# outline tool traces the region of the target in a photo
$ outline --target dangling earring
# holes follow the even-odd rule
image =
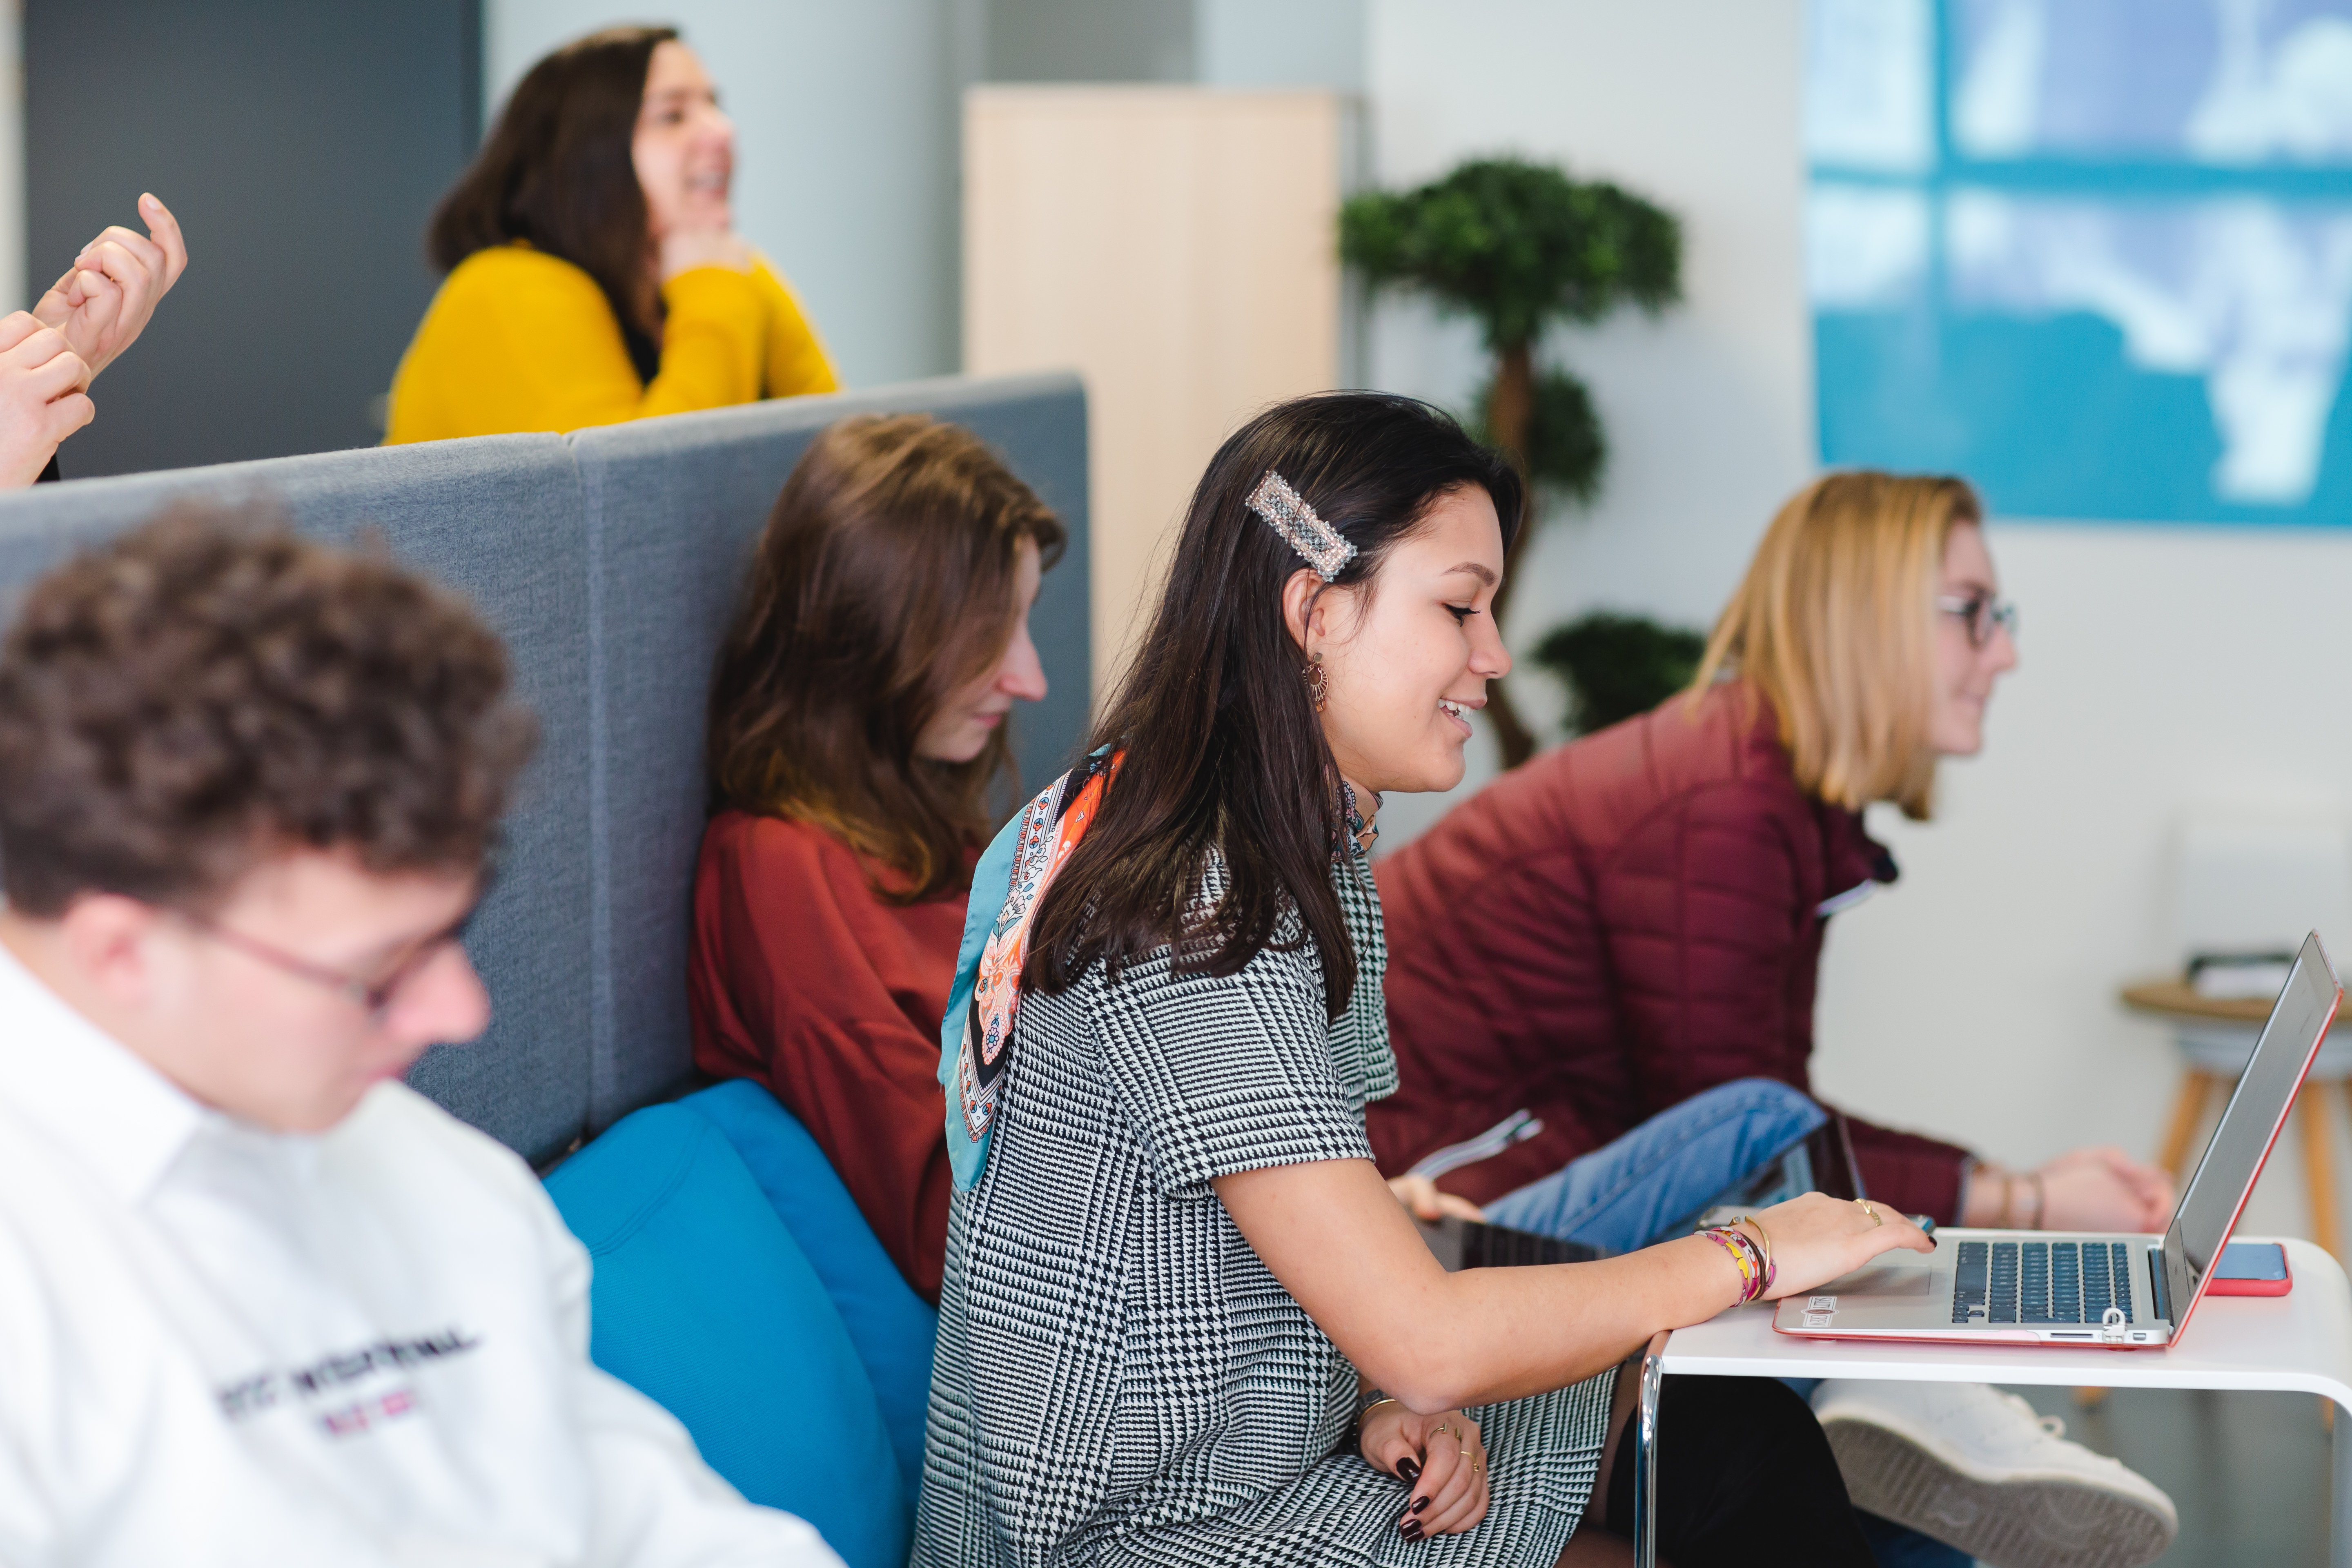
[[[1325,710],[1328,698],[1327,681],[1320,653],[1317,652],[1309,656],[1309,665],[1304,672],[1315,710],[1319,713]]]

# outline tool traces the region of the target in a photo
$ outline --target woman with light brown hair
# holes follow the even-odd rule
[[[713,684],[707,749],[713,806],[697,876],[689,984],[697,1064],[717,1076],[758,1078],[808,1126],[900,1271],[928,1298],[938,1293],[950,1192],[938,1047],[975,857],[993,828],[991,790],[1013,784],[1008,726],[1014,703],[1042,700],[1047,684],[1026,624],[1030,606],[1066,541],[1062,523],[978,437],[954,426],[911,415],[849,417],[822,432],[788,478],[762,538]]]
[[[1377,866],[1391,952],[1386,996],[1402,1089],[1370,1110],[1370,1134],[1384,1172],[1438,1171],[1415,1196],[1528,1230],[1627,1246],[1651,1237],[1612,1235],[1632,1187],[1585,1179],[1595,1149],[1628,1143],[1739,1086],[1809,1092],[1816,973],[1827,920],[1896,878],[1892,857],[1864,832],[1864,808],[1882,800],[1927,821],[1941,758],[1977,753],[1992,688],[2017,662],[2015,609],[2000,597],[1976,494],[1962,479],[1845,470],[1818,479],[1780,510],[1714,630],[1693,687],[1653,711],[1555,750],[1508,773]],[[1985,1541],[1910,1514],[1919,1477],[1981,1491],[1979,1531],[2078,1517],[2087,1494],[2112,1498],[2157,1550],[2172,1532],[2171,1505],[2138,1477],[2031,1426],[2031,1414],[1980,1387],[1830,1384],[1815,1398],[1861,1506],[1967,1547]],[[2031,1171],[2011,1172],[1944,1142],[1837,1117],[1868,1198],[1945,1224],[2134,1231],[2160,1230],[2172,1205],[2169,1178],[2113,1149],[2080,1149]],[[1798,1190],[1830,1173],[1807,1170],[1801,1144],[1789,1163]],[[1681,1163],[1673,1140],[1651,1136],[1653,1163]]]
[[[1912,820],[1928,820],[1939,758],[1979,750],[1983,709],[1996,677],[2015,666],[2014,611],[1996,596],[1976,496],[1960,479],[1850,472],[1830,475],[1791,499],[1775,520],[1713,632],[1692,690],[1701,698],[1718,685],[1741,681],[1749,708],[1769,704],[1796,782],[1808,795],[1854,812],[1880,799],[1897,805]]]

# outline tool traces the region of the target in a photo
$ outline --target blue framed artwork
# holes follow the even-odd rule
[[[1964,473],[2004,517],[2352,525],[2352,400],[2344,394],[2352,329],[2352,0],[1811,0],[1806,89],[1807,284],[1816,338],[1821,444],[1827,463]]]

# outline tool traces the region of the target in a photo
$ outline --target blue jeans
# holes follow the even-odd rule
[[[1485,1205],[1488,1219],[1498,1225],[1623,1253],[1665,1239],[1718,1202],[1748,1202],[1761,1207],[1811,1185],[1801,1141],[1826,1121],[1826,1112],[1801,1092],[1774,1079],[1748,1079],[1720,1085],[1666,1110],[1599,1150],[1572,1161],[1563,1169]],[[1792,1193],[1777,1193],[1787,1182],[1770,1179],[1790,1154],[1806,1167]],[[1759,1183],[1777,1190],[1759,1194]]]

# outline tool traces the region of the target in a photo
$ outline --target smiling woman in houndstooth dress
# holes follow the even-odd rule
[[[1444,1274],[1372,1166],[1363,1106],[1396,1087],[1380,988],[1387,956],[1359,805],[1384,789],[1445,789],[1461,778],[1464,717],[1508,664],[1487,613],[1521,499],[1514,473],[1437,412],[1401,397],[1340,393],[1276,406],[1225,443],[1195,494],[1163,605],[1087,760],[1015,817],[980,864],[942,1047],[955,1175],[916,1561],[919,1564],[1549,1564],[1622,1556],[1624,1544],[1577,1525],[1606,1498],[1627,1400],[1615,1397],[1618,1363],[1658,1329],[1700,1321],[1738,1300],[1808,1288],[1896,1245],[1930,1245],[1906,1223],[1811,1194],[1741,1226],[1596,1264]],[[1826,1447],[1800,1402],[1766,1383],[1680,1470],[1671,1438],[1663,1461],[1686,1527],[1662,1521],[1662,1545],[1681,1568],[1721,1562],[1869,1563]]]

